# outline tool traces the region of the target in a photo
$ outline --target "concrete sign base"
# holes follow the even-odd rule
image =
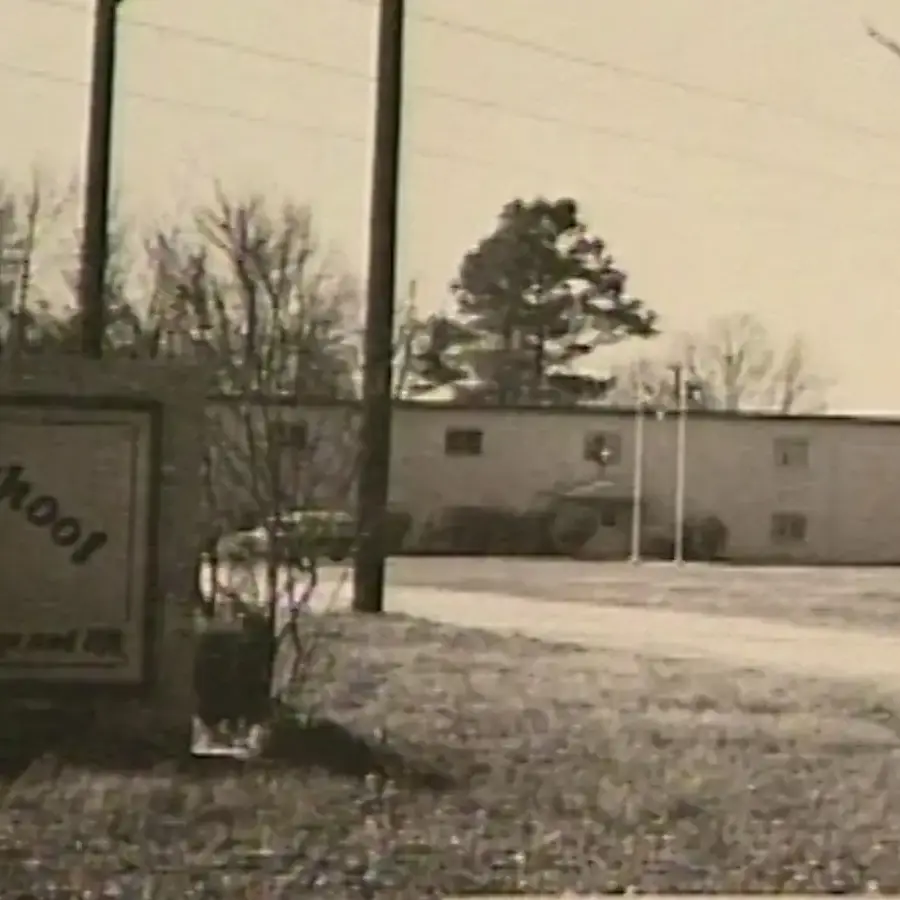
[[[205,407],[209,381],[205,369],[164,360],[154,363],[37,357],[0,366],[0,694],[5,702],[86,704],[101,714],[98,728],[152,732],[156,741],[178,742],[187,751],[193,711],[193,621],[196,567],[200,547],[201,467]]]

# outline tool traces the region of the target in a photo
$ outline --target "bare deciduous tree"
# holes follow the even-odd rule
[[[897,41],[870,24],[863,22],[867,36],[884,48],[896,56],[900,58],[900,45]]]
[[[675,403],[672,373],[663,362],[650,357],[639,357],[631,362],[613,367],[611,371],[611,380],[613,385],[607,394],[606,399],[609,405],[631,407],[640,403],[656,409],[666,409],[672,407]]]
[[[691,397],[692,405],[709,409],[775,412],[783,415],[822,412],[826,409],[827,380],[814,369],[807,344],[801,336],[795,335],[781,347],[760,320],[752,314],[737,314],[714,319],[704,334],[685,337],[676,356],[683,363],[685,376],[694,387]],[[643,358],[615,372],[617,385],[611,396],[611,402],[630,405],[640,398],[649,405],[672,409],[677,403],[672,366],[650,358]]]
[[[142,278],[145,264],[136,228],[113,208],[110,218],[108,249],[104,279],[105,320],[104,339],[104,355],[111,357],[135,356],[135,346],[144,330],[147,319]],[[69,301],[48,325],[47,348],[66,353],[81,353],[82,331],[82,312],[77,304],[80,268],[77,263],[66,270],[65,279],[69,289]],[[80,235],[76,230],[75,245],[80,244]]]
[[[65,216],[72,208],[74,184],[60,190],[41,173],[34,171],[26,187],[0,181],[0,336],[0,347],[22,351],[42,349],[64,311],[53,303],[52,277],[65,267]]]
[[[358,295],[354,281],[340,272],[319,246],[309,209],[287,203],[274,215],[261,197],[235,203],[221,193],[214,208],[202,210],[196,217],[194,234],[158,232],[147,246],[155,278],[147,351],[156,353],[164,343],[168,353],[182,352],[173,342],[193,347],[199,340],[220,365],[219,379],[222,390],[243,394],[247,391],[328,399],[346,399],[354,395],[355,354],[347,325],[358,310]]]
[[[298,609],[308,600],[317,583],[319,558],[355,532],[347,508],[355,485],[356,453],[354,409],[348,401],[354,396],[355,355],[349,325],[358,308],[355,286],[320,249],[309,210],[287,203],[274,214],[260,197],[236,203],[221,194],[214,208],[200,211],[192,231],[158,231],[147,243],[153,286],[147,323],[137,338],[140,352],[157,357],[193,355],[215,368],[220,400],[211,404],[207,425],[207,455],[204,470],[208,530],[205,541],[212,569],[208,582],[214,603],[221,580],[227,596],[254,600],[265,613],[269,637],[268,676],[283,638],[294,645],[293,666],[302,659],[296,620],[279,620],[279,603],[290,597]],[[220,579],[218,553],[228,556]],[[244,559],[241,540],[252,544]]]
[[[206,509],[205,557],[200,563],[199,579],[206,582],[202,602],[208,620],[235,617],[249,623],[260,637],[255,645],[261,657],[235,684],[235,698],[224,697],[221,685],[200,694],[212,702],[201,714],[207,726],[214,721],[244,719],[248,725],[267,723],[288,690],[294,703],[313,655],[320,659],[316,630],[303,614],[319,584],[320,563],[327,557],[338,563],[350,553],[356,535],[352,517],[345,511],[355,486],[356,459],[353,408],[317,407],[298,409],[295,403],[253,394],[247,397],[225,396],[210,405],[206,425],[207,450],[202,474]],[[221,671],[214,666],[208,677],[218,679]],[[346,567],[339,575],[338,587],[348,575]],[[256,346],[261,357],[267,352]]]
[[[206,426],[207,450],[203,473],[207,511],[204,543],[215,558],[222,539],[240,533],[258,542],[251,555],[229,561],[244,609],[255,608],[266,627],[266,698],[278,648],[286,636],[293,644],[292,674],[302,665],[309,648],[300,646],[296,620],[279,619],[279,603],[289,596],[301,607],[317,583],[320,555],[348,551],[356,530],[346,509],[356,483],[355,411],[346,401],[354,397],[357,355],[348,326],[358,310],[356,286],[319,246],[309,209],[289,203],[274,210],[258,196],[236,203],[221,193],[213,207],[201,210],[185,229],[159,230],[140,248],[135,229],[115,216],[106,281],[107,355],[195,357],[211,366],[217,374],[219,402],[212,402]],[[59,237],[66,250],[56,261],[57,291],[39,291],[34,280],[36,251],[58,213],[37,181],[24,197],[0,187],[0,313],[6,334],[27,335],[31,351],[72,352],[80,348],[80,318],[72,290],[77,284],[77,229],[67,222]],[[212,578],[204,578],[214,598],[220,580],[213,564]]]
[[[295,692],[314,645],[309,627],[301,628],[300,613],[319,581],[319,560],[352,541],[356,531],[346,509],[355,485],[356,451],[354,409],[339,402],[353,396],[355,356],[348,325],[357,308],[355,288],[319,249],[308,209],[287,204],[273,215],[259,198],[236,203],[221,195],[215,207],[199,213],[192,233],[158,232],[147,245],[154,275],[149,321],[142,335],[142,352],[159,356],[193,354],[205,360],[216,370],[220,400],[211,404],[207,425],[207,452],[203,474],[206,498],[208,614],[222,599],[260,625],[262,669],[246,675],[257,685],[256,699],[243,702],[244,715],[258,702],[256,720],[267,717],[269,687]],[[213,720],[235,713],[216,689],[204,693],[212,702],[205,714]],[[209,678],[221,677],[214,665]]]
[[[813,370],[807,344],[801,336],[793,335],[784,347],[779,347],[764,324],[755,316],[748,313],[714,319],[705,335],[685,341],[684,356],[688,375],[699,388],[699,395],[704,407],[731,410],[749,409],[787,414],[818,412],[825,409],[826,382]]]

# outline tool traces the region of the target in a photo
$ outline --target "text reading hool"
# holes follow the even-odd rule
[[[69,560],[76,565],[85,565],[108,543],[108,534],[103,530],[88,530],[80,519],[63,511],[59,499],[51,494],[36,489],[31,481],[26,479],[25,467],[20,464],[7,464],[0,466],[0,511],[6,504],[9,509],[21,515],[21,521],[46,532],[50,541],[54,546],[69,551]]]

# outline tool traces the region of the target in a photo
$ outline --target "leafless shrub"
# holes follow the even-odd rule
[[[321,559],[348,552],[355,528],[347,509],[356,480],[355,414],[352,407],[354,363],[348,325],[357,300],[352,282],[334,271],[318,246],[309,210],[288,204],[273,215],[259,197],[235,204],[223,195],[214,208],[199,212],[193,232],[159,231],[147,244],[154,285],[148,324],[141,337],[140,353],[157,357],[192,355],[205,359],[216,371],[218,395],[211,399],[205,424],[206,454],[203,477],[207,519],[207,615],[231,605],[240,616],[263,620],[267,643],[265,677],[287,691],[301,675],[312,648],[300,620],[318,584]],[[290,661],[286,668],[277,662],[286,644]]]

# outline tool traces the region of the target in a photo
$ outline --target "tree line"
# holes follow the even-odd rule
[[[458,404],[561,405],[586,404],[671,406],[677,401],[670,362],[652,346],[662,331],[659,313],[628,291],[628,275],[616,262],[605,241],[586,224],[575,199],[515,199],[501,209],[494,229],[465,254],[449,287],[452,313],[422,316],[414,307],[399,310],[395,341],[394,389],[399,398],[424,399],[438,395]],[[213,363],[221,391],[250,391],[346,400],[358,395],[361,338],[356,326],[363,300],[356,280],[320,241],[312,211],[304,205],[256,196],[235,198],[220,190],[213,201],[176,224],[143,229],[114,213],[106,278],[106,355],[139,358],[194,356]],[[80,346],[80,313],[75,304],[79,235],[73,221],[76,192],[36,176],[25,186],[0,181],[0,354],[77,353]],[[714,409],[758,409],[788,414],[823,410],[827,383],[810,365],[808,349],[800,336],[780,347],[757,316],[744,314],[712,317],[706,332],[681,338],[676,357],[690,385],[691,404]],[[604,366],[604,349],[632,340],[650,347],[627,365]]]

